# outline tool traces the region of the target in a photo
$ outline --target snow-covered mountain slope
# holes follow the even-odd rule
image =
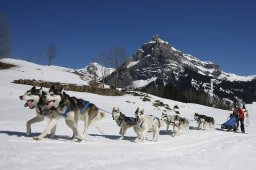
[[[90,63],[90,65],[82,69],[76,69],[78,70],[58,66],[50,65],[52,66],[42,65],[36,64],[22,60],[14,59],[1,59],[0,61],[2,62],[12,64],[17,66],[10,69],[11,71],[8,70],[8,75],[6,75],[6,79],[12,74],[17,74],[17,72],[22,72],[21,76],[17,79],[32,79],[46,81],[54,82],[69,83],[83,85],[88,85],[88,82],[92,80],[93,80],[96,76],[97,80],[101,80],[103,75],[105,77],[112,73],[115,69],[111,68],[107,68],[97,63]],[[3,70],[4,73],[7,70]]]
[[[8,63],[16,65],[16,67],[12,67],[11,69],[5,70],[1,70],[1,74],[4,78],[4,80],[8,80],[8,81],[14,77],[18,79],[32,79],[46,81],[54,82],[69,83],[73,83],[77,84],[82,85],[88,84],[88,82],[81,79],[79,75],[74,74],[75,70],[68,68],[61,67],[57,66],[53,66],[41,65],[36,64],[22,60],[14,59],[1,59],[0,61],[6,63]]]
[[[106,77],[110,75],[115,69],[113,68],[108,68],[101,65],[95,62],[93,63],[91,63],[87,66],[84,68],[76,70],[83,75],[82,78],[86,80],[93,80],[94,78],[98,78],[96,79],[100,80],[104,77]]]
[[[95,127],[90,127],[87,139],[79,143],[74,142],[68,139],[71,135],[71,131],[65,123],[64,119],[60,119],[57,124],[56,138],[52,139],[44,139],[40,141],[34,141],[32,137],[38,135],[44,130],[48,123],[47,118],[43,122],[37,123],[32,125],[32,136],[25,136],[26,122],[35,116],[35,111],[24,107],[24,101],[19,100],[19,96],[23,94],[27,90],[31,88],[31,86],[10,83],[14,80],[22,78],[27,79],[36,78],[39,73],[47,80],[52,80],[54,76],[61,78],[64,82],[73,77],[67,71],[57,71],[51,68],[45,69],[29,63],[16,60],[18,67],[5,70],[0,70],[0,101],[1,105],[0,110],[0,169],[10,170],[17,169],[21,170],[36,169],[59,169],[68,170],[72,169],[117,170],[124,170],[139,169],[143,170],[164,169],[174,169],[185,170],[190,169],[205,170],[238,170],[242,169],[251,170],[255,170],[256,144],[256,130],[255,126],[256,118],[256,114],[249,114],[251,123],[246,129],[247,134],[219,131],[220,125],[226,121],[230,111],[221,110],[195,104],[189,104],[178,102],[149,95],[150,102],[143,102],[139,96],[126,95],[122,96],[103,96],[90,93],[83,93],[67,91],[71,96],[85,99],[95,104],[104,111],[111,112],[112,107],[119,107],[124,114],[130,116],[134,116],[134,111],[138,106],[144,108],[146,113],[161,117],[162,108],[156,108],[152,104],[155,100],[159,100],[168,105],[172,108],[175,104],[179,106],[180,115],[190,120],[190,129],[189,133],[184,133],[179,136],[172,137],[170,130],[166,135],[165,126],[161,127],[160,134],[158,142],[152,142],[152,133],[148,133],[145,143],[135,142],[133,141],[136,135],[132,129],[128,129],[126,136],[122,141],[118,140],[119,136],[119,128],[113,120],[110,113],[106,119],[98,123],[104,134],[99,134]],[[195,112],[214,117],[216,122],[214,130],[197,130],[197,125],[193,117]],[[36,69],[41,69],[41,72],[37,72]],[[57,70],[63,70],[59,66]],[[167,113],[174,114],[172,111]]]

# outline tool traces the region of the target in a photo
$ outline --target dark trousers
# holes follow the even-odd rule
[[[240,126],[242,134],[243,133],[245,132],[244,125],[244,118],[239,118]]]

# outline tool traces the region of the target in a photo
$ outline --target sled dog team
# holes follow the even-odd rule
[[[53,84],[47,92],[42,90],[42,88],[38,89],[33,87],[20,97],[21,100],[25,100],[26,102],[24,106],[36,110],[36,116],[28,121],[26,124],[26,133],[29,137],[31,133],[31,125],[35,123],[43,121],[45,117],[49,118],[50,120],[45,130],[38,136],[33,137],[34,140],[40,140],[46,137],[53,138],[55,134],[57,122],[62,116],[64,118],[67,125],[73,132],[71,139],[76,141],[80,141],[86,138],[88,128],[93,125],[98,129],[99,133],[104,133],[97,125],[97,123],[108,115],[104,112],[103,112],[95,105],[85,100],[70,96],[64,92],[63,86],[60,84]],[[186,119],[177,115],[169,115],[163,112],[161,119],[151,115],[144,113],[144,109],[138,107],[135,112],[135,117],[126,117],[119,109],[114,107],[112,111],[112,118],[120,128],[119,134],[121,135],[120,140],[123,139],[127,129],[132,127],[137,136],[135,141],[140,140],[144,143],[147,132],[153,132],[153,141],[158,141],[160,128],[165,121],[166,125],[166,133],[167,133],[170,125],[173,126],[172,132],[180,136],[180,130],[185,129],[189,132],[189,120]],[[195,113],[194,118],[197,121],[199,129],[205,129],[206,125],[213,129],[214,125],[214,118]],[[82,121],[84,126],[84,130],[82,133],[80,126],[80,121]]]

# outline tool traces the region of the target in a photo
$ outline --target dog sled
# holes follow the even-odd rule
[[[229,118],[226,122],[221,125],[221,130],[226,130],[230,131],[231,130],[236,131],[238,127],[239,123],[238,122],[238,118],[235,116],[233,116]]]

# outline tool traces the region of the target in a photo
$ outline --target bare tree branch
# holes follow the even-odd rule
[[[112,85],[114,88],[118,87],[119,76],[118,72],[119,72],[118,68],[120,67],[127,58],[128,56],[124,48],[115,45],[112,47],[107,51],[99,50],[99,54],[101,61],[103,61],[105,66],[106,64],[108,67],[112,67],[116,69],[116,73],[115,81]]]
[[[47,54],[48,58],[48,65],[50,66],[52,64],[52,60],[55,58],[56,58],[57,49],[55,45],[53,44],[52,44],[48,46]]]
[[[9,56],[11,49],[10,36],[10,32],[4,17],[1,13],[0,15],[0,58],[5,58],[9,57]]]

